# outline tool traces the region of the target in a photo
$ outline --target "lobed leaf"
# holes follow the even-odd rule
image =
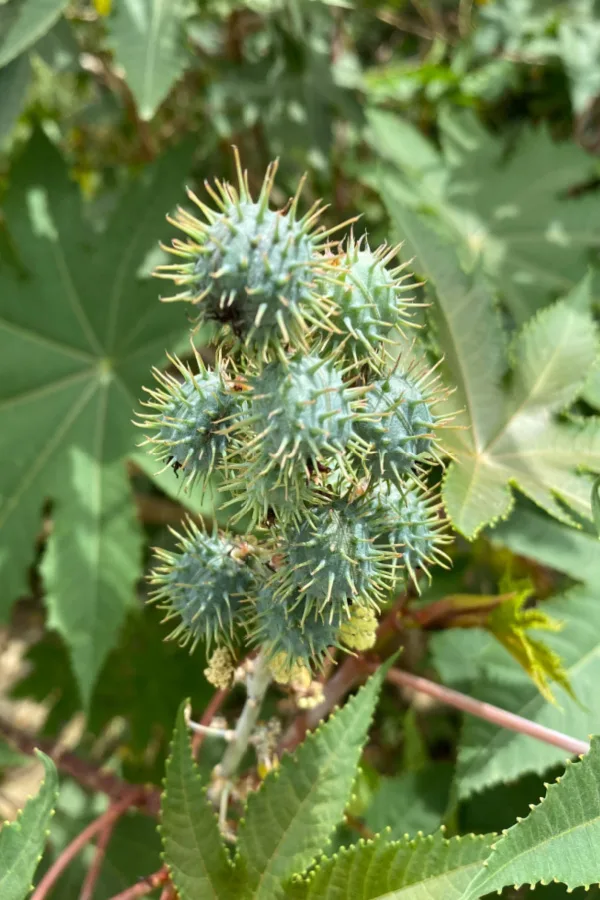
[[[523,323],[548,301],[571,290],[587,267],[589,250],[597,247],[600,215],[594,194],[570,191],[593,178],[594,158],[574,142],[554,142],[545,127],[523,130],[511,154],[505,152],[504,139],[492,137],[471,117],[470,127],[464,128],[464,115],[440,115],[444,154],[420,152],[417,164],[397,147],[392,153],[390,144],[399,144],[404,128],[393,128],[394,117],[386,113],[378,136],[388,161],[378,188],[393,220],[396,197],[414,210],[427,210],[429,222],[454,245],[462,260],[471,268],[477,263],[494,280],[516,321]],[[456,130],[463,132],[459,141],[454,140]],[[385,129],[386,139],[380,137]]]
[[[31,78],[31,68],[28,54],[22,54],[0,70],[0,97],[2,97],[2,103],[0,107],[0,144],[1,146],[10,135],[14,125],[21,113]]]
[[[282,882],[309,866],[322,850],[342,816],[350,795],[362,749],[365,742],[385,672],[392,661],[380,668],[348,702],[314,733],[310,733],[294,754],[284,756],[278,768],[269,774],[257,792],[249,796],[246,812],[238,833],[238,849],[248,874],[254,900],[274,900],[282,895]]]
[[[190,156],[188,145],[166,154],[121,196],[105,231],[97,233],[87,224],[76,185],[69,180],[63,160],[45,137],[38,132],[14,167],[3,207],[10,237],[18,255],[13,261],[0,260],[0,344],[6,376],[0,387],[0,410],[3,420],[0,447],[4,464],[0,473],[0,568],[3,587],[1,612],[5,618],[12,602],[27,586],[26,571],[32,559],[44,502],[53,501],[54,529],[44,570],[48,579],[50,616],[69,644],[84,701],[88,699],[100,666],[117,633],[127,606],[132,602],[134,582],[140,571],[139,534],[125,482],[125,460],[140,438],[130,420],[152,364],[163,362],[164,352],[186,326],[171,307],[156,302],[156,287],[136,274],[159,235],[165,211],[173,203]]]
[[[54,763],[43,753],[36,751],[44,766],[44,779],[36,796],[28,801],[16,821],[5,825],[0,832],[0,895],[3,900],[25,900],[32,888],[32,880],[46,841],[50,821],[58,794],[58,780]]]
[[[89,425],[95,447],[92,454],[73,446],[65,461],[65,486],[64,499],[57,509],[57,523],[50,536],[41,568],[47,591],[48,626],[57,630],[70,648],[72,664],[85,707],[89,704],[96,677],[109,651],[115,646],[129,606],[133,607],[135,595],[134,589],[140,573],[142,553],[142,534],[135,514],[127,472],[121,461],[102,464],[102,447],[107,438],[105,417],[98,415]]]
[[[30,47],[49,30],[67,5],[68,0],[12,0],[12,2],[0,5],[0,67],[5,66]]]
[[[186,55],[183,43],[183,23],[186,7],[182,0],[121,0],[115,4],[114,13],[108,20],[109,36],[114,47],[116,59],[125,71],[126,79],[136,101],[140,116],[144,120],[150,120],[185,68]]]
[[[545,798],[533,808],[530,814],[507,831],[495,844],[482,872],[478,873],[461,900],[474,900],[492,891],[500,891],[503,886],[544,883],[555,880],[564,883],[570,890],[580,886],[587,887],[600,881],[600,865],[598,859],[598,847],[600,843],[600,738],[594,737],[590,750],[578,764],[567,763],[566,773],[548,788]]]
[[[174,884],[181,900],[195,900],[201,896],[204,900],[224,900],[233,895],[234,868],[220,834],[217,819],[208,798],[192,756],[190,735],[184,716],[185,703],[182,703],[177,716],[170,755],[167,762],[165,784],[161,807],[161,832],[164,849],[164,857]]]
[[[507,522],[501,523],[489,534],[493,543],[509,548],[513,553],[536,560],[545,566],[568,575],[574,580],[596,585],[600,576],[600,560],[598,540],[594,533],[580,529],[574,529],[550,518],[541,511],[520,506]]]
[[[334,858],[323,861],[307,881],[292,884],[286,896],[294,900],[379,900],[459,900],[488,855],[494,839],[494,835],[456,837],[449,840],[444,839],[442,831],[437,831],[434,835],[391,843],[386,835],[380,835],[372,841],[359,843],[348,849],[343,849]]]
[[[534,682],[544,697],[551,702],[555,702],[549,682],[556,681],[575,700],[572,690],[560,656],[553,651],[541,640],[532,636],[531,631],[560,631],[563,623],[551,617],[544,606],[529,608],[524,606],[534,593],[531,584],[527,583],[525,587],[508,595],[504,601],[490,612],[485,621],[485,627],[508,651]]]
[[[583,388],[587,374],[598,354],[598,342],[592,314],[568,298],[541,311],[515,338],[506,357],[502,329],[494,311],[492,298],[479,274],[464,275],[451,249],[414,213],[395,202],[392,190],[386,200],[399,232],[407,238],[419,268],[436,286],[434,318],[448,385],[457,385],[455,404],[464,410],[455,423],[469,430],[446,437],[446,445],[455,457],[444,478],[443,499],[454,526],[468,538],[474,538],[484,525],[507,517],[513,507],[512,484],[556,518],[572,522],[568,507],[580,515],[591,519],[591,477],[577,470],[600,471],[600,419],[592,418],[581,421],[561,421],[556,416]],[[500,380],[510,358],[513,378],[508,389],[501,389]]]

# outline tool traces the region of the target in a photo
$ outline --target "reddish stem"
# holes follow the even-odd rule
[[[160,900],[177,900],[177,895],[175,889],[172,884],[167,884],[163,890],[161,894]]]
[[[87,872],[79,898],[79,900],[92,900],[97,881],[99,877],[106,850],[111,838],[117,819],[115,818],[105,826],[104,830],[100,834],[96,846],[96,851],[92,862]]]
[[[391,669],[387,674],[387,680],[396,685],[409,688],[426,694],[443,703],[490,722],[500,727],[529,736],[557,747],[573,755],[586,754],[590,748],[588,743],[574,738],[482,701],[477,700],[452,689],[399,669]],[[372,672],[377,671],[378,665],[368,664],[367,671]]]
[[[142,879],[135,884],[111,898],[111,900],[134,900],[137,898],[145,896],[157,888],[166,884],[169,878],[168,868],[164,867],[156,872]]]
[[[47,896],[65,869],[79,853],[95,836],[114,824],[119,817],[135,802],[134,794],[139,794],[139,788],[135,788],[122,797],[120,801],[113,804],[101,815],[87,826],[62,852],[46,873],[32,895],[31,900],[44,900]]]

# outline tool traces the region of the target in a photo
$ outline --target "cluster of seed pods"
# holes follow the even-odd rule
[[[170,221],[184,234],[167,249],[177,261],[160,267],[156,275],[176,283],[179,292],[165,299],[183,301],[194,310],[195,326],[211,326],[215,363],[208,368],[195,351],[191,363],[170,357],[167,371],[157,371],[140,421],[151,453],[176,472],[185,488],[212,492],[219,507],[229,509],[232,532],[207,532],[189,522],[174,551],[161,551],[152,576],[153,596],[177,622],[173,636],[193,646],[201,639],[220,652],[248,639],[263,648],[276,679],[286,682],[321,665],[333,646],[362,650],[374,644],[378,613],[407,582],[446,558],[442,548],[447,539],[437,494],[425,487],[428,466],[439,460],[436,431],[444,422],[432,411],[440,396],[434,372],[404,365],[395,352],[396,336],[412,324],[411,282],[404,266],[393,267],[398,248],[370,249],[366,238],[345,237],[319,226],[322,210],[318,203],[300,217],[300,191],[280,210],[270,208],[276,164],[270,165],[256,201],[236,155],[238,184],[205,185],[213,206],[188,193],[198,215],[181,208]]]

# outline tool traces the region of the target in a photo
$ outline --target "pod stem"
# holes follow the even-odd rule
[[[252,671],[248,674],[246,683],[247,697],[233,736],[227,748],[219,767],[219,774],[226,779],[230,779],[234,776],[247,748],[258,718],[264,697],[271,680],[271,675],[268,668],[266,658],[262,652],[255,659]]]

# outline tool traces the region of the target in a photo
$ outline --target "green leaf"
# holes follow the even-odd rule
[[[455,527],[467,537],[474,538],[484,525],[509,515],[514,501],[510,487],[514,485],[552,515],[566,522],[571,520],[563,504],[571,507],[579,514],[591,519],[590,476],[575,471],[580,467],[600,472],[600,419],[564,422],[556,417],[582,388],[588,371],[597,356],[598,344],[592,316],[568,298],[542,311],[514,338],[507,358],[503,351],[504,337],[488,290],[478,274],[465,276],[450,248],[414,213],[401,206],[390,191],[387,202],[399,232],[409,240],[409,252],[417,254],[417,268],[433,282],[436,288],[433,316],[448,385],[458,388],[452,399],[455,408],[464,410],[455,423],[467,430],[444,434],[444,441],[455,457],[444,478],[443,499]],[[512,380],[507,390],[500,387],[500,378],[510,359],[512,363]]]
[[[3,420],[0,448],[4,462],[0,475],[0,568],[3,587],[1,612],[5,618],[14,598],[27,588],[26,570],[33,558],[43,505],[49,499],[53,502],[54,530],[44,568],[48,580],[50,617],[70,645],[84,700],[88,699],[98,668],[115,637],[127,606],[133,601],[133,582],[140,572],[139,536],[125,479],[125,459],[140,438],[131,421],[151,365],[163,362],[164,352],[186,326],[170,306],[158,302],[155,284],[137,277],[137,270],[159,237],[165,213],[176,200],[189,158],[189,147],[178,148],[161,159],[123,193],[104,232],[94,232],[85,221],[77,187],[69,181],[63,161],[44,136],[36,134],[11,172],[11,184],[3,207],[17,262],[0,260],[0,340],[5,376],[0,387],[0,409]]]
[[[186,55],[183,43],[183,23],[186,7],[183,0],[120,0],[115,4],[114,13],[108,20],[109,35],[115,52],[116,60],[125,70],[126,79],[136,101],[140,116],[144,120],[150,120],[186,67]]]
[[[388,839],[398,840],[407,835],[415,835],[419,832],[426,834],[430,833],[441,826],[448,806],[454,766],[443,763],[429,763],[417,772],[405,772],[398,776],[383,776],[365,814],[365,824],[371,832],[378,833],[388,828]]]
[[[128,608],[135,600],[134,590],[141,569],[142,535],[137,521],[126,471],[121,460],[103,464],[107,422],[103,415],[90,416],[89,426],[93,444],[90,453],[73,446],[69,454],[70,468],[63,474],[71,488],[58,508],[56,526],[51,534],[41,568],[47,591],[46,602],[49,612],[48,625],[59,632],[70,649],[72,663],[84,704],[88,706],[97,676],[108,653],[116,643]],[[78,527],[73,534],[74,521]]]
[[[492,542],[509,548],[516,554],[536,560],[545,566],[568,575],[574,580],[596,585],[600,579],[600,557],[597,537],[590,531],[578,530],[551,519],[541,511],[527,508],[521,503],[507,522],[501,523],[490,532],[489,537]]]
[[[29,47],[50,29],[67,5],[68,0],[11,0],[11,2],[0,5],[0,67],[4,66],[10,62]]]
[[[592,486],[591,503],[594,524],[599,538],[600,536],[600,476],[595,479]]]
[[[468,637],[474,637],[474,631],[455,636],[448,631],[433,638],[432,647],[434,661],[444,681],[484,702],[488,702],[535,722],[585,741],[597,725],[600,709],[597,686],[600,680],[600,611],[596,586],[574,588],[562,596],[545,602],[542,607],[555,618],[564,622],[564,630],[546,638],[551,649],[560,656],[578,702],[573,701],[560,687],[556,688],[558,705],[548,702],[514,664],[504,649],[490,640],[476,651],[468,648]],[[541,773],[569,756],[565,751],[516,732],[510,732],[477,718],[466,715],[458,752],[457,777],[460,796],[465,797],[490,785],[511,781],[528,772]],[[459,666],[447,668],[443,660],[455,658],[460,653],[471,653],[470,663],[472,680],[461,678]]]
[[[189,730],[186,724],[184,712],[186,703],[182,703],[177,716],[170,755],[167,762],[165,786],[161,808],[161,829],[165,860],[178,893],[181,900],[195,900],[200,897],[206,900],[223,900],[231,895],[233,882],[234,869],[219,832],[217,820],[201,780],[192,756]]]
[[[534,586],[528,580],[523,589],[518,588],[506,597],[504,601],[492,610],[485,620],[485,628],[502,644],[534,682],[544,697],[551,702],[555,702],[549,683],[553,679],[575,700],[573,692],[561,658],[543,642],[531,635],[531,631],[561,631],[562,623],[550,616],[544,606],[526,608],[525,605],[534,593]]]
[[[491,137],[480,128],[471,130],[471,140],[456,154],[452,145],[440,159],[441,166],[423,166],[406,159],[400,149],[392,155],[395,168],[387,165],[378,190],[394,220],[394,195],[412,207],[428,213],[432,224],[454,243],[462,260],[472,267],[477,261],[498,287],[517,322],[522,323],[544,304],[571,289],[580,279],[587,266],[589,252],[598,246],[599,211],[596,197],[590,191],[575,195],[569,190],[594,178],[594,158],[573,142],[554,143],[544,127],[522,131],[512,153],[505,153],[504,140]],[[453,128],[453,117],[441,118],[440,123],[444,133]],[[389,143],[396,139],[388,126],[385,155],[390,160]]]
[[[15,822],[5,825],[0,832],[0,895],[3,900],[24,900],[29,894],[34,873],[43,851],[47,836],[47,832],[58,792],[58,781],[54,763],[43,753],[35,751],[45,767],[44,779],[36,796],[29,800]]]
[[[558,28],[557,39],[557,51],[561,58],[570,82],[571,95],[574,111],[578,114],[584,113],[589,105],[600,93],[600,25],[598,21],[597,10],[593,0],[580,0],[572,5],[571,16],[566,11]]]
[[[522,322],[549,299],[565,293],[578,282],[586,268],[590,248],[597,247],[600,216],[596,199],[591,193],[567,199],[569,189],[585,182],[591,175],[595,160],[574,142],[554,143],[545,127],[523,131],[513,153],[496,167],[474,175],[477,151],[467,156],[451,176],[456,206],[468,212],[479,222],[478,241],[470,241],[475,253],[483,258],[486,270],[494,277],[517,320]]]
[[[568,764],[565,774],[548,788],[546,796],[530,814],[507,831],[495,844],[483,871],[476,876],[464,896],[464,900],[473,900],[508,885],[534,884],[556,880],[565,884],[568,888],[587,887],[598,882],[600,876],[597,849],[600,844],[600,738],[594,737],[590,751],[577,764]]]
[[[334,858],[323,861],[308,881],[292,884],[286,896],[293,900],[353,900],[359,896],[362,900],[452,900],[461,900],[464,891],[489,854],[494,835],[457,837],[445,841],[442,831],[430,836],[390,843],[384,834],[372,841],[341,850]]]
[[[409,244],[407,255],[418,257],[415,266],[437,286],[434,305],[431,311],[432,320],[444,357],[448,381],[452,387],[451,408],[458,410],[456,429],[444,435],[444,439],[463,454],[480,455],[502,421],[502,394],[499,386],[505,367],[505,340],[489,286],[481,275],[468,276],[460,268],[454,250],[440,239],[422,219],[397,202],[393,191],[389,198],[389,209],[397,229]]]
[[[0,146],[10,135],[14,125],[22,110],[31,75],[31,69],[28,54],[23,54],[10,62],[6,67],[0,69],[0,96],[2,100],[0,107]]]
[[[385,672],[389,664],[381,667],[357,693],[317,731],[310,734],[294,754],[284,756],[277,770],[269,774],[257,792],[249,796],[246,813],[238,833],[238,849],[248,873],[255,900],[274,900],[282,895],[282,883],[308,866],[323,849],[342,816],[350,795],[362,749],[365,742]]]

